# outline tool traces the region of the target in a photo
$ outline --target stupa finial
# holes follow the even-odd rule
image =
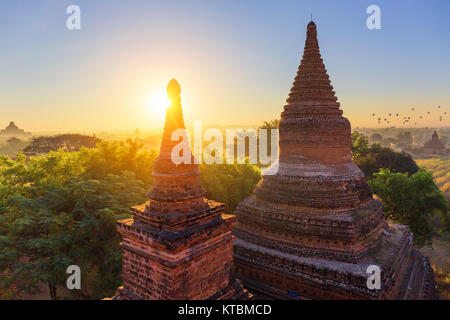
[[[175,102],[175,103],[179,103],[181,100],[180,96],[181,92],[181,88],[177,80],[173,78],[168,84],[167,87],[166,92],[167,90],[168,97],[172,104]]]
[[[317,36],[317,30],[315,22],[311,21],[307,25],[305,46],[302,60],[289,95],[287,100],[288,104],[294,104],[297,106],[321,106],[326,107],[339,108],[339,104],[323,62],[320,52]]]

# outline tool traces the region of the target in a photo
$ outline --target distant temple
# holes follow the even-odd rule
[[[138,299],[160,300],[185,299],[193,300],[210,299],[245,299],[247,295],[240,282],[235,278],[231,229],[235,221],[235,216],[222,214],[225,205],[204,198],[205,191],[200,184],[200,172],[197,164],[174,164],[171,157],[172,149],[180,142],[171,140],[172,133],[178,129],[185,130],[181,104],[179,83],[174,79],[169,82],[167,90],[171,104],[166,113],[165,126],[159,155],[154,164],[154,183],[148,194],[149,200],[144,204],[132,208],[133,218],[119,221],[117,227],[122,237],[123,285],[113,299],[121,300]],[[193,155],[189,150],[192,161]]]
[[[431,299],[435,297],[433,272],[428,259],[412,247],[412,234],[406,226],[389,224],[385,220],[382,206],[379,200],[374,199],[361,170],[351,160],[351,127],[349,121],[343,117],[320,53],[315,22],[310,22],[307,27],[307,34],[303,57],[281,117],[279,128],[279,163],[266,173],[255,189],[254,193],[239,204],[236,210],[237,223],[233,230],[234,237],[234,256],[239,278],[250,292],[261,298],[290,299]],[[379,288],[368,286],[368,277],[374,272],[373,268],[381,270]]]
[[[14,122],[12,121],[11,121],[8,126],[4,129],[0,131],[0,135],[5,136],[14,136],[18,137],[31,136],[31,133],[27,132],[26,132],[22,129],[18,128]]]
[[[424,145],[423,153],[426,154],[431,154],[442,155],[446,154],[446,147],[444,143],[440,140],[436,130],[432,136],[431,140],[427,141]]]

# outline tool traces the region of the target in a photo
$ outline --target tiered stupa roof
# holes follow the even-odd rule
[[[315,23],[311,21],[307,27],[307,35],[305,43],[304,54],[288,98],[287,101],[290,105],[303,106],[317,105],[323,107],[339,107],[339,103],[337,103],[337,98],[334,91],[321,56],[317,38],[317,32]]]

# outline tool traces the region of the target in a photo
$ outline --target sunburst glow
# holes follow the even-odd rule
[[[148,105],[149,107],[151,112],[155,115],[163,117],[167,108],[168,108],[170,104],[170,100],[169,100],[167,95],[165,92],[157,93],[156,93],[149,97]]]

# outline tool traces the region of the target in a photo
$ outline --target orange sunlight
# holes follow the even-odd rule
[[[162,92],[156,92],[152,95],[150,97],[148,101],[148,106],[152,114],[152,115],[156,116],[161,119],[164,119],[166,108],[170,105],[170,101],[165,91],[160,91]]]

